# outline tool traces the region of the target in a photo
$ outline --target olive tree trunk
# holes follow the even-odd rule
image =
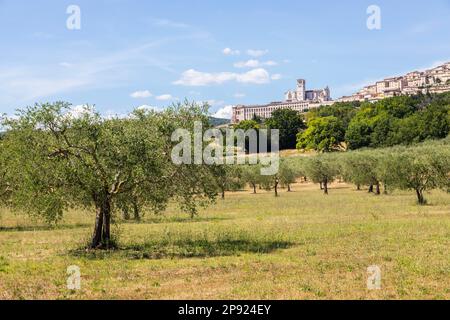
[[[139,221],[140,221],[140,212],[138,204],[136,199],[134,199],[133,204],[133,208],[134,220]]]
[[[377,182],[376,187],[376,195],[380,195],[381,193],[380,184],[381,183]]]
[[[105,248],[109,248],[110,244],[111,236],[110,228],[111,220],[111,201],[109,197],[96,206],[97,211],[96,216],[94,232],[92,238],[90,248],[93,249]]]
[[[421,205],[425,205],[427,202],[424,196],[424,193],[422,189],[416,189],[416,193],[418,198],[418,204]]]
[[[328,195],[328,179],[325,179],[323,182],[323,186],[324,194]]]

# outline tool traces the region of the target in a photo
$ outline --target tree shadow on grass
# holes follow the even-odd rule
[[[27,226],[1,227],[0,225],[0,233],[3,232],[25,232],[46,231],[65,230],[76,229],[85,228],[89,228],[93,225],[80,223],[78,224],[74,224],[52,225],[31,226]]]
[[[180,216],[171,217],[161,216],[153,216],[151,217],[146,217],[142,220],[122,220],[123,223],[128,224],[140,224],[144,225],[148,224],[152,225],[153,224],[159,224],[182,223],[191,223],[212,222],[217,222],[221,221],[230,220],[230,218],[226,217],[196,217],[192,218],[188,216],[184,217]]]
[[[201,239],[197,240],[185,239],[181,239],[174,241],[147,242],[140,244],[133,244],[125,246],[113,251],[96,251],[81,249],[71,251],[71,254],[78,257],[82,257],[90,259],[103,259],[112,257],[129,259],[133,260],[144,259],[156,260],[161,259],[205,258],[224,256],[238,256],[244,253],[268,254],[277,250],[286,249],[293,247],[294,243],[287,241],[273,240],[275,241],[225,239],[211,240],[207,240]]]

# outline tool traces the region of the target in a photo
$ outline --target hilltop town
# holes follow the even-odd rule
[[[331,105],[337,102],[374,101],[396,96],[405,95],[415,95],[421,93],[425,94],[430,93],[441,93],[450,91],[450,62],[425,71],[414,71],[402,76],[387,78],[365,87],[356,93],[350,96],[345,96],[332,101],[329,87],[317,90],[306,90],[306,81],[302,79],[297,80],[297,86],[295,90],[286,91],[284,101],[273,102],[263,105],[238,105],[233,108],[231,123],[238,123],[245,120],[249,120],[256,116],[265,119],[271,117],[273,111],[287,108],[302,112],[323,106]]]
[[[356,93],[350,96],[345,96],[337,100],[337,102],[366,101],[374,101],[401,95],[413,95],[421,93],[441,93],[450,91],[450,62],[425,71],[414,71],[402,76],[387,78],[365,87]]]

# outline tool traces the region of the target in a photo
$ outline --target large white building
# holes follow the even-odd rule
[[[285,93],[285,101],[275,102],[264,105],[252,105],[248,106],[240,105],[233,107],[232,119],[232,123],[238,123],[245,120],[251,120],[256,116],[265,119],[270,118],[273,111],[280,109],[290,109],[301,112],[305,112],[313,108],[317,108],[324,105],[329,105],[333,104],[330,93],[330,89],[327,87],[320,90],[306,90],[306,81],[300,78],[297,82],[297,87],[295,90],[291,90]]]

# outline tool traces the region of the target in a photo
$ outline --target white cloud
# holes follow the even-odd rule
[[[270,82],[270,76],[268,72],[264,69],[262,68],[258,68],[260,69],[255,69],[245,73],[238,75],[237,80],[237,82],[243,83],[247,83],[262,84]]]
[[[271,77],[272,80],[280,80],[282,77],[282,75],[280,74],[273,74]]]
[[[237,98],[242,98],[246,97],[246,94],[242,93],[238,93],[234,94],[234,97]]]
[[[95,111],[93,107],[88,105],[77,105],[69,108],[68,112],[66,114],[67,117],[77,119],[81,118],[85,115],[90,115],[94,114]]]
[[[260,57],[265,55],[270,51],[266,50],[257,50],[249,49],[248,51],[247,49],[247,54],[253,57]]]
[[[130,114],[124,113],[119,113],[115,111],[112,110],[108,110],[102,114],[102,116],[103,118],[111,120],[112,119],[125,119],[130,118]]]
[[[217,118],[226,119],[231,119],[232,115],[232,110],[234,106],[232,105],[228,105],[218,110],[213,116]]]
[[[177,100],[177,98],[175,98],[170,94],[162,94],[164,95],[160,95],[155,97],[157,100],[164,101],[173,100]]]
[[[94,106],[85,104],[81,104],[83,105],[78,105],[72,106],[68,109],[64,116],[68,118],[76,119],[80,119],[87,115],[92,116],[98,113]],[[104,119],[124,119],[129,118],[130,115],[127,113],[119,113],[115,111],[111,110],[107,110],[107,111],[99,113],[100,117]]]
[[[230,48],[229,49],[228,47],[224,49],[223,52],[224,55],[240,55],[240,51],[238,50],[234,50]]]
[[[226,82],[234,81],[239,83],[252,84],[264,84],[270,82],[270,75],[266,70],[262,68],[257,68],[244,73],[221,72],[219,73],[208,73],[197,71],[193,69],[187,70],[182,74],[180,79],[174,82],[175,85],[192,86],[198,86],[217,85],[222,84]]]
[[[278,65],[277,62],[270,60],[265,62],[261,62],[257,60],[253,59],[251,59],[247,61],[243,61],[235,63],[234,66],[237,68],[244,68],[246,67],[251,68],[255,68],[263,66],[274,66]]]
[[[264,61],[263,65],[268,66],[277,66],[278,64],[277,62],[270,60],[265,62]]]
[[[152,96],[152,94],[151,92],[147,90],[142,90],[144,91],[138,91],[134,92],[130,95],[131,97],[136,99],[143,98],[147,98]]]
[[[243,68],[247,67],[251,68],[255,68],[260,66],[260,62],[257,60],[255,60],[251,59],[251,60],[239,62],[238,62],[233,65],[237,68]]]
[[[93,115],[97,112],[94,106],[84,104],[82,105],[78,105],[70,107],[65,116],[71,118],[75,119],[79,119],[86,115]],[[119,113],[112,110],[108,110],[99,114],[104,119],[124,119],[129,117],[129,114],[125,113]]]
[[[146,105],[142,105],[136,108],[136,109],[140,110],[156,112],[161,112],[165,109],[155,106]]]

